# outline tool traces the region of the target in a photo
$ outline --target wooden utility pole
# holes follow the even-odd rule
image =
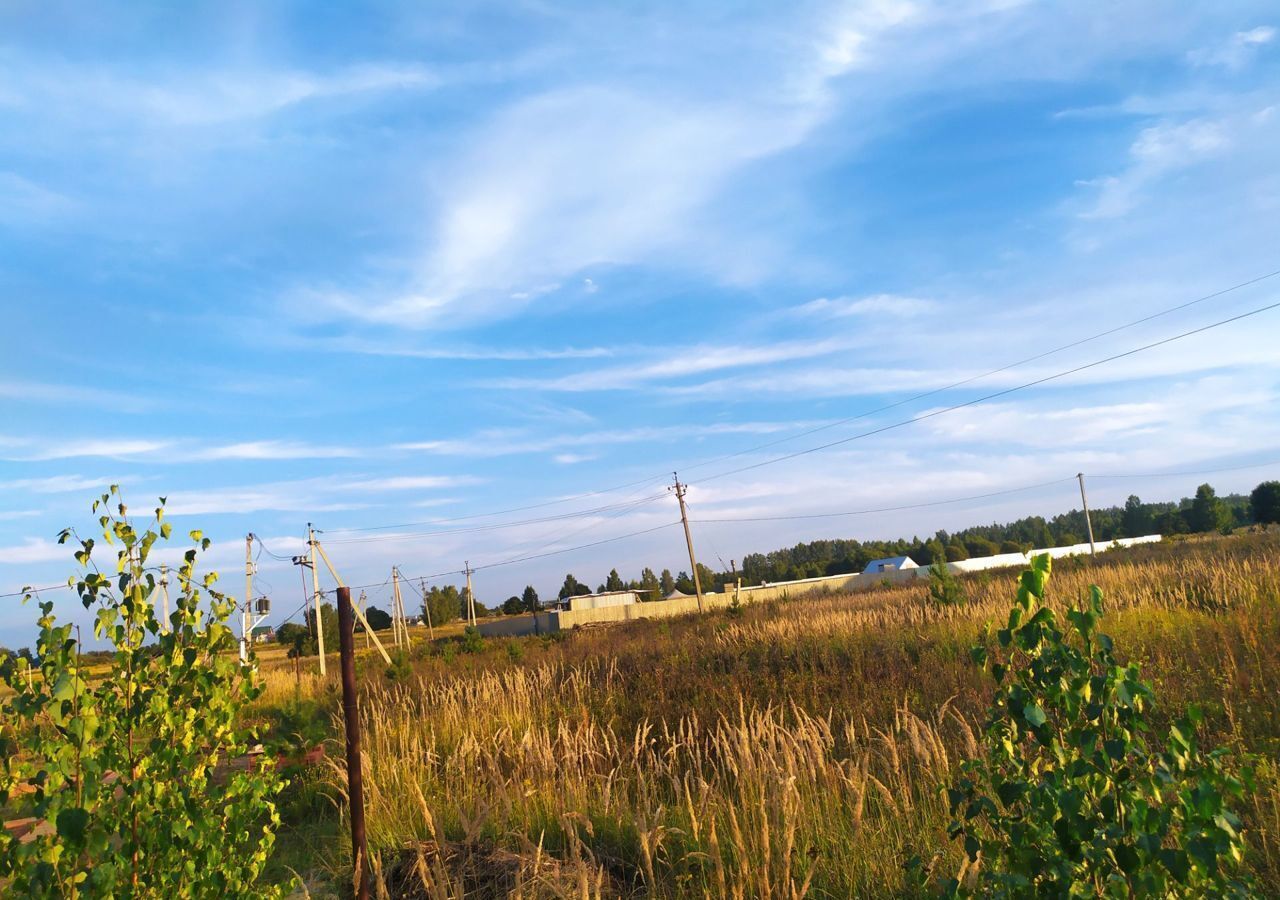
[[[1082,500],[1083,509],[1085,518],[1091,554],[1096,552],[1093,529],[1092,528],[1083,474],[1079,472],[1077,476],[1079,482]]]
[[[471,576],[473,572],[469,565],[469,561],[464,561],[464,569],[466,577],[466,587],[468,602],[468,621],[471,626],[476,626],[475,605]]]
[[[313,590],[312,603],[315,614],[315,624],[319,662],[319,670],[322,677],[326,675],[325,649],[324,645],[323,622],[321,611],[320,593],[316,553],[316,543],[311,523],[308,523],[308,543],[310,550],[310,562],[312,573]]]
[[[162,606],[161,631],[166,633],[171,630],[169,618],[168,570],[168,566],[162,564],[160,582]]]
[[[678,473],[673,473],[674,479],[674,486],[669,490],[674,490],[678,500],[692,571],[699,613],[704,612],[704,600],[698,570],[684,498],[688,486],[679,482]]]
[[[246,537],[246,561],[245,566],[246,588],[241,616],[242,634],[240,645],[240,661],[245,664],[248,660],[248,651],[252,627],[252,586],[253,564],[252,556],[253,534],[249,533]]]
[[[341,676],[346,743],[346,757],[353,857],[357,900],[368,900],[370,893],[370,878],[365,825],[361,753],[361,741],[354,662],[354,612],[349,588],[340,586],[337,590],[337,604]]]

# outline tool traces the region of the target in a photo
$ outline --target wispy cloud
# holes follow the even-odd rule
[[[543,435],[536,435],[521,429],[490,429],[465,438],[447,439],[398,444],[397,449],[452,456],[493,457],[529,453],[545,453],[560,450],[603,447],[642,443],[681,442],[686,444],[709,438],[737,435],[765,435],[796,428],[810,427],[818,422],[806,420],[790,422],[753,422],[700,424],[695,428],[684,426],[653,426]]]
[[[311,444],[298,441],[268,440],[245,442],[209,447],[187,456],[192,459],[211,461],[222,460],[285,460],[351,458],[365,455],[365,451],[355,447]]]
[[[568,392],[623,390],[641,388],[654,382],[671,380],[726,369],[761,366],[799,359],[813,359],[862,346],[869,340],[864,336],[786,341],[754,345],[691,345],[669,347],[662,358],[656,361],[607,367],[553,377],[517,377],[492,380],[488,386],[516,390],[538,390]]]
[[[792,308],[795,314],[807,317],[834,319],[861,316],[878,316],[896,319],[918,316],[939,309],[936,301],[890,294],[875,294],[861,297],[842,296],[833,298],[819,298]]]
[[[95,120],[109,116],[117,123],[131,118],[139,124],[158,123],[173,126],[211,126],[263,117],[303,103],[394,90],[428,90],[440,85],[439,75],[419,65],[381,62],[347,66],[328,72],[263,68],[176,69],[162,78],[137,74],[123,67],[89,66],[66,62],[38,61],[10,54],[0,58],[0,69],[9,87],[7,105],[19,108],[43,107],[64,116],[80,116]]]
[[[1269,25],[1261,25],[1250,29],[1236,32],[1228,39],[1216,45],[1194,49],[1188,52],[1187,58],[1194,66],[1218,66],[1235,71],[1242,69],[1252,61],[1262,47],[1272,42],[1276,36],[1276,29]]]
[[[85,491],[105,491],[109,485],[120,482],[120,478],[88,478],[77,475],[66,474],[46,477],[16,479],[0,482],[0,490],[16,490],[42,494],[67,493]]]

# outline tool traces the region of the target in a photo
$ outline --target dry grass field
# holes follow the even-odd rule
[[[915,855],[939,873],[959,870],[962,855],[946,838],[947,811],[942,789],[960,761],[973,754],[992,685],[966,654],[985,622],[1006,616],[1016,572],[966,577],[967,604],[949,608],[931,606],[924,583],[742,608],[739,612],[624,625],[551,637],[490,640],[468,652],[456,636],[416,643],[408,671],[390,677],[377,655],[361,654],[366,800],[371,848],[383,884],[401,896],[891,897],[907,893],[902,864]],[[1050,594],[1054,606],[1070,607],[1097,583],[1108,598],[1103,628],[1155,686],[1157,730],[1195,702],[1204,708],[1203,741],[1260,755],[1260,783],[1244,810],[1254,877],[1271,896],[1280,893],[1280,606],[1280,536],[1273,533],[1158,545],[1057,563]],[[340,744],[333,745],[329,769],[298,780],[287,797],[280,866],[299,870],[317,895],[349,876],[351,860],[344,830]],[[327,683],[263,655],[267,691],[252,713],[276,728],[339,737],[335,666]]]

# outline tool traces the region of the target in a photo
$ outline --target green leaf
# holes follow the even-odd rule
[[[1037,703],[1032,702],[1025,705],[1023,709],[1023,717],[1026,722],[1034,728],[1038,728],[1042,726],[1048,721],[1045,713]]]
[[[59,836],[77,845],[83,843],[85,832],[89,822],[89,814],[85,809],[78,807],[69,807],[61,810],[58,814],[56,820],[56,831]]]

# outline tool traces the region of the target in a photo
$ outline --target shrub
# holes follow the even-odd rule
[[[94,635],[113,647],[107,674],[91,682],[82,666],[76,627],[55,622],[52,603],[41,602],[36,670],[24,665],[5,680],[11,692],[0,703],[0,805],[6,805],[22,790],[30,791],[30,813],[54,826],[51,835],[34,830],[26,843],[0,831],[0,874],[12,896],[279,897],[281,891],[257,883],[273,844],[279,778],[268,770],[229,771],[225,763],[245,754],[250,738],[236,727],[237,712],[261,692],[250,666],[239,663],[236,639],[226,624],[235,607],[233,599],[213,589],[217,575],[196,576],[196,557],[210,543],[196,530],[179,572],[176,610],[163,630],[154,613],[155,578],[145,566],[154,542],[170,535],[162,500],[151,528],[136,532],[114,487],[93,504],[107,544],[120,544],[109,579],[94,564],[95,541],[64,530],[59,541],[80,540],[75,556],[85,573],[74,583],[85,609],[96,609]]]
[[[463,652],[471,654],[479,653],[483,651],[485,644],[484,640],[478,628],[474,626],[469,625],[465,627],[461,643],[461,648]]]
[[[934,604],[941,606],[953,606],[961,604],[967,600],[967,596],[956,577],[945,562],[939,561],[932,564],[929,568],[929,595]]]
[[[952,837],[963,841],[971,876],[946,886],[954,896],[1120,896],[1201,897],[1248,896],[1250,887],[1237,875],[1245,853],[1241,821],[1229,808],[1252,780],[1247,766],[1234,775],[1226,750],[1201,751],[1195,737],[1199,716],[1194,708],[1170,730],[1163,752],[1147,746],[1147,714],[1154,697],[1150,685],[1141,680],[1137,664],[1117,664],[1112,639],[1096,630],[1103,613],[1101,591],[1093,586],[1087,607],[1067,612],[1068,630],[1062,630],[1053,611],[1043,604],[1050,571],[1050,558],[1042,554],[1021,577],[1016,603],[994,646],[974,646],[972,656],[990,670],[997,686],[984,732],[985,754],[965,764],[956,785],[948,792]]]

